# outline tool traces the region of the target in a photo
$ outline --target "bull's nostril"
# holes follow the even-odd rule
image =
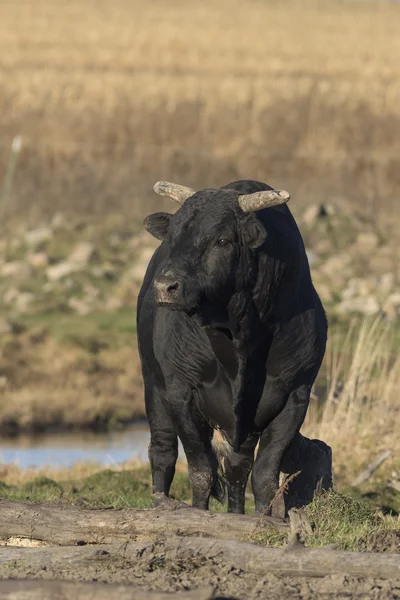
[[[179,285],[178,282],[174,282],[170,284],[166,287],[167,291],[169,293],[175,292],[178,288]]]

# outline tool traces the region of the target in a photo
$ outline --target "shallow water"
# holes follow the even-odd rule
[[[31,467],[68,467],[78,462],[93,462],[107,466],[112,466],[133,459],[144,461],[148,460],[147,454],[150,435],[146,422],[133,425],[122,431],[115,431],[107,433],[78,432],[74,433],[53,433],[31,436],[20,436],[13,438],[0,440],[0,463],[14,463],[23,469]]]

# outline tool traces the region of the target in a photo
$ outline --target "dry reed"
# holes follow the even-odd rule
[[[399,196],[400,52],[396,34],[400,7],[386,2],[284,2],[239,1],[171,2],[135,0],[68,2],[38,0],[33,4],[20,0],[0,5],[0,183],[5,171],[12,137],[20,134],[25,141],[8,212],[25,210],[39,218],[58,209],[100,214],[117,210],[140,215],[147,211],[154,179],[169,178],[195,187],[217,185],[239,178],[259,178],[293,190],[296,202],[343,197],[374,210],[395,208]]]

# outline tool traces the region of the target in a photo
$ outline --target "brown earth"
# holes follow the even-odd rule
[[[319,578],[275,575],[266,573],[264,577],[259,577],[235,568],[230,564],[212,555],[199,556],[177,561],[171,560],[165,562],[162,541],[154,544],[152,550],[138,554],[135,560],[125,559],[122,546],[120,555],[110,558],[100,552],[98,563],[87,565],[76,564],[67,566],[48,567],[37,572],[22,562],[15,563],[8,575],[14,579],[21,578],[59,579],[78,581],[94,581],[110,583],[131,583],[144,588],[172,592],[176,592],[211,585],[216,589],[215,599],[233,599],[250,600],[270,598],[311,600],[312,599],[354,598],[393,599],[400,598],[400,576],[387,580],[351,577],[343,573]],[[0,578],[6,576],[3,569]]]

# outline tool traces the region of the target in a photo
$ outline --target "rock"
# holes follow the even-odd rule
[[[362,232],[358,234],[356,242],[359,251],[365,253],[370,252],[374,250],[378,247],[379,243],[379,238],[377,234],[373,232]]]
[[[33,253],[29,253],[26,258],[28,262],[31,266],[35,268],[39,268],[48,266],[48,264],[49,260],[47,254],[44,252],[37,252]]]
[[[51,281],[57,281],[65,277],[78,270],[76,265],[64,261],[48,267],[46,270],[46,274],[47,278]]]
[[[389,296],[383,306],[383,310],[388,319],[395,320],[400,318],[400,292],[395,292]]]
[[[115,269],[111,264],[106,264],[102,266],[97,265],[92,268],[90,272],[95,277],[101,279],[105,279],[110,281],[115,279],[116,278]]]
[[[0,317],[0,335],[3,334],[12,333],[14,330],[12,323],[2,317]]]
[[[112,296],[107,299],[105,303],[104,308],[109,311],[114,311],[120,309],[123,305],[123,301],[119,298],[115,296]]]
[[[83,299],[76,297],[71,297],[68,301],[68,306],[71,308],[76,312],[81,315],[86,315],[92,312],[92,307]]]
[[[386,298],[393,290],[395,282],[395,278],[394,273],[388,272],[383,274],[379,277],[377,282],[379,293],[381,297]]]
[[[349,266],[351,259],[350,255],[343,253],[339,253],[327,259],[320,267],[320,271],[329,277],[335,279],[339,276],[344,277],[351,275],[351,270]]]
[[[141,251],[138,256],[136,261],[132,268],[124,275],[129,278],[140,283],[143,279],[145,274],[149,263],[152,256],[154,252],[154,248],[148,247],[144,247]]]
[[[380,306],[378,301],[375,296],[371,295],[370,296],[358,297],[345,299],[336,306],[336,310],[338,313],[343,315],[354,312],[360,313],[366,316],[371,316],[377,314],[380,310]]]
[[[0,376],[0,390],[4,390],[6,389],[8,384],[8,380],[6,376],[2,375],[4,376]]]
[[[333,293],[330,286],[324,283],[319,283],[316,287],[317,292],[322,302],[326,302],[326,303],[334,301],[333,300]]]
[[[373,279],[351,278],[348,284],[347,288],[343,291],[342,295],[342,299],[346,300],[357,297],[365,297],[371,294],[376,288],[376,283]]]
[[[100,292],[96,287],[91,284],[85,284],[83,288],[84,295],[88,298],[93,299],[97,298],[99,296]]]
[[[52,230],[57,230],[64,229],[66,225],[66,221],[64,216],[60,213],[56,213],[53,217],[53,218],[51,222],[51,226]]]
[[[335,208],[331,205],[320,204],[316,205],[311,205],[305,212],[302,219],[305,224],[311,227],[317,220],[327,218],[325,217],[330,216],[335,213]]]
[[[44,226],[30,231],[25,234],[25,241],[28,246],[36,247],[52,239],[53,235],[53,230],[49,227]]]
[[[22,281],[31,278],[31,270],[29,266],[26,262],[21,260],[16,261],[4,263],[1,267],[0,274],[3,277],[10,277],[14,279]]]
[[[20,293],[18,289],[14,287],[10,288],[5,292],[3,296],[3,300],[4,304],[9,305],[13,303],[16,299]]]
[[[67,262],[83,267],[87,265],[93,257],[95,253],[95,249],[93,245],[89,242],[79,242],[74,248],[68,258]]]
[[[305,224],[309,226],[313,225],[317,219],[319,215],[319,211],[320,207],[317,205],[310,205],[302,215],[302,219]]]
[[[311,267],[318,263],[319,262],[319,258],[317,254],[312,250],[307,249],[306,252],[309,264]]]
[[[16,310],[21,313],[25,313],[29,311],[33,302],[35,298],[34,294],[30,292],[21,292],[17,297],[14,305]]]

